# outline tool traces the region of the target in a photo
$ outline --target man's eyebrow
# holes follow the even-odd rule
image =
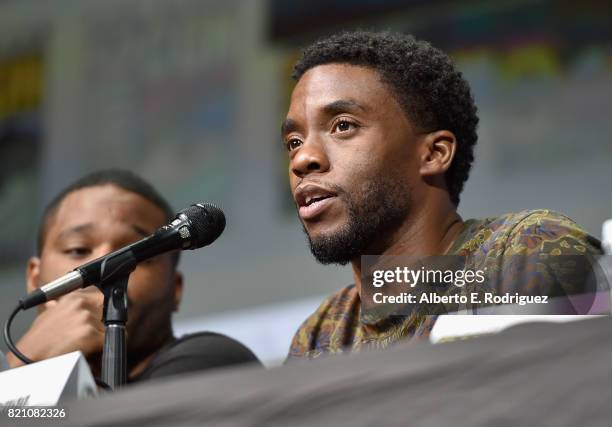
[[[95,228],[95,223],[86,223],[84,224],[80,224],[66,229],[59,233],[58,239],[62,239],[74,234],[79,234],[84,233],[90,231]],[[148,236],[153,233],[135,224],[130,224],[133,231],[144,237]]]
[[[349,112],[350,113],[367,112],[369,108],[351,99],[340,99],[327,104],[321,108],[324,114],[331,116],[337,115],[337,114]],[[284,136],[300,128],[298,124],[294,119],[286,118],[281,126],[281,136]]]
[[[369,109],[356,101],[351,99],[340,99],[325,105],[322,109],[327,115],[336,115],[340,113],[349,112],[367,112]]]
[[[86,224],[81,224],[71,227],[60,232],[58,236],[58,239],[62,239],[67,237],[72,234],[78,234],[86,232],[96,227],[93,223],[84,223]]]
[[[298,129],[300,127],[299,126],[295,120],[288,118],[286,118],[283,122],[281,126],[281,136],[284,136]]]

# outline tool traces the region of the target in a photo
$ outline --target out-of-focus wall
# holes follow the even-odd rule
[[[1,151],[0,184],[0,284],[2,291],[0,318],[4,317],[24,290],[22,271],[33,244],[37,219],[44,204],[67,183],[87,172],[104,167],[127,167],[149,179],[178,209],[199,200],[221,203],[229,221],[224,235],[213,246],[184,255],[181,266],[186,276],[186,287],[179,319],[326,294],[352,281],[349,269],[318,266],[312,259],[289,201],[285,178],[285,156],[278,133],[290,89],[287,66],[301,45],[330,31],[360,27],[415,32],[451,52],[473,87],[481,119],[475,166],[462,198],[460,212],[466,217],[491,215],[528,208],[551,208],[566,213],[599,237],[601,221],[612,216],[609,166],[612,162],[612,54],[610,33],[590,23],[602,18],[578,14],[572,27],[567,16],[553,15],[553,4],[566,2],[524,1],[411,2],[355,16],[343,23],[341,10],[316,14],[304,27],[289,2],[185,0],[22,1],[0,1],[0,71],[15,58],[35,57],[41,78],[33,73],[30,84],[40,86],[39,97],[3,115],[0,100],[0,137],[9,117],[13,134],[26,136],[10,146],[26,148]],[[15,334],[19,333],[32,316],[21,316]],[[279,31],[274,19],[286,22]]]

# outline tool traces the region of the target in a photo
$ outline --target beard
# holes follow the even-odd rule
[[[312,238],[302,223],[303,229],[306,235],[313,255],[320,264],[337,264],[344,265],[359,256],[364,255],[376,245],[382,245],[403,222],[409,214],[411,206],[411,190],[396,179],[379,177],[364,183],[362,187],[350,194],[335,186],[327,186],[336,192],[338,197],[343,201],[348,211],[348,221],[333,233]]]
[[[155,304],[136,307],[129,300],[129,306],[132,310],[126,327],[127,333],[127,361],[128,373],[147,357],[157,352],[174,338],[171,323],[173,308],[172,302],[175,296],[166,293],[166,297],[162,298]]]

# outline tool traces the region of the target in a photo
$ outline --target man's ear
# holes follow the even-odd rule
[[[425,135],[423,143],[421,145],[421,165],[420,172],[421,176],[430,176],[443,174],[449,169],[455,154],[457,146],[455,135],[451,132],[447,130],[440,130],[435,132]]]
[[[41,264],[40,258],[33,256],[28,261],[26,273],[26,284],[28,293],[33,291],[40,287],[40,262]]]
[[[175,300],[174,309],[173,311],[178,311],[182,297],[183,285],[183,275],[179,271],[175,271],[173,280],[174,284],[174,296]]]

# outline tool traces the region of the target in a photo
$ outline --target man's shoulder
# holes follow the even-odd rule
[[[531,210],[473,222],[466,221],[475,230],[465,241],[457,253],[469,258],[472,265],[489,272],[489,286],[501,293],[520,292],[524,295],[564,296],[569,294],[592,293],[599,285],[596,280],[596,257],[602,254],[601,243],[567,216],[550,210]]]
[[[171,344],[161,349],[144,371],[136,380],[137,381],[217,368],[244,363],[259,363],[257,357],[243,344],[225,335],[212,332],[201,332],[187,335],[176,340]]]
[[[493,252],[499,255],[503,252],[507,254],[537,251],[556,252],[562,253],[564,248],[570,249],[574,252],[601,254],[601,244],[599,240],[590,235],[570,218],[563,214],[548,209],[522,210],[517,213],[509,213],[495,217],[480,219],[474,219],[466,221],[466,229],[462,236],[462,241],[458,243],[456,251],[463,254],[476,252],[485,253]]]

